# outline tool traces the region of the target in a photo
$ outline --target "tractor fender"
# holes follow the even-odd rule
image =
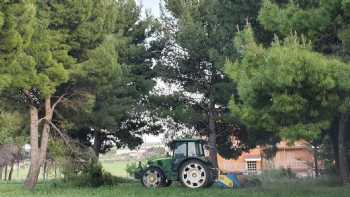
[[[134,177],[136,178],[134,179],[141,179],[144,174],[145,173],[147,169],[151,168],[155,168],[162,172],[163,174],[164,175],[165,175],[163,170],[158,166],[154,165],[148,165],[147,167],[143,168],[136,172]]]
[[[143,169],[142,174],[143,176],[143,174],[147,169],[151,168],[155,168],[159,170],[161,173],[162,171],[163,176],[165,176],[165,174],[164,170],[160,167],[156,165],[149,165],[147,168]]]

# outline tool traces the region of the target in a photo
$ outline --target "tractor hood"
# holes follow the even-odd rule
[[[167,158],[162,158],[151,160],[150,160],[146,163],[149,165],[163,167],[170,167],[171,165],[172,158],[170,157],[165,157]]]
[[[160,168],[163,172],[165,176],[170,177],[172,172],[172,158],[170,157],[165,157],[167,158],[162,158],[158,159],[150,160],[147,162],[148,166],[152,166]]]

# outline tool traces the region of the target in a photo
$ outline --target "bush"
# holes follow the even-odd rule
[[[113,185],[113,178],[111,174],[103,170],[101,163],[95,161],[91,161],[88,166],[88,167],[84,169],[81,176],[83,185],[94,187],[98,187],[104,185]]]
[[[78,186],[97,187],[105,185],[112,185],[116,184],[112,175],[108,172],[104,171],[102,165],[98,162],[93,160],[88,163],[88,164],[81,172],[77,172],[73,170],[73,171],[70,170],[66,168],[65,173],[65,181],[72,185]]]
[[[281,168],[282,169],[276,169],[265,171],[260,175],[257,177],[263,182],[280,182],[284,180],[287,180],[294,179],[297,177],[295,173],[290,169],[285,169]]]
[[[281,171],[281,176],[284,177],[291,179],[293,179],[297,177],[295,173],[289,168],[286,169],[282,168]]]
[[[143,168],[146,166],[144,165],[140,162],[136,163],[138,162],[134,162],[132,163],[127,164],[126,168],[126,172],[127,172],[129,176],[134,177],[135,173],[139,171],[141,167],[142,168]]]

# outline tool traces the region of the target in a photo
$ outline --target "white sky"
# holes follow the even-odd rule
[[[144,9],[149,10],[150,10],[152,14],[156,17],[159,17],[160,15],[160,13],[159,4],[161,0],[139,0],[139,2],[143,5]]]

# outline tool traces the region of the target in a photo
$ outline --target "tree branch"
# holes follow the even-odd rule
[[[52,106],[51,110],[54,111],[55,107],[61,102],[62,102],[62,101],[66,95],[67,94],[64,94],[60,96]]]
[[[73,151],[73,149],[70,145],[68,137],[54,124],[50,121],[46,119],[45,119],[50,125],[53,129],[57,131],[64,141],[69,148]]]
[[[38,120],[38,124],[39,124],[43,121],[48,119],[45,117],[43,118],[42,118]]]
[[[64,141],[64,142],[69,148],[72,152],[73,153],[77,155],[78,156],[83,156],[81,155],[85,154],[75,150],[71,145],[71,143],[74,143],[85,149],[86,149],[90,148],[86,146],[85,145],[78,142],[74,142],[74,140],[72,139],[59,129],[55,124],[50,121],[46,120],[50,125],[53,129],[57,131]],[[86,162],[85,160],[79,159],[80,162]]]

